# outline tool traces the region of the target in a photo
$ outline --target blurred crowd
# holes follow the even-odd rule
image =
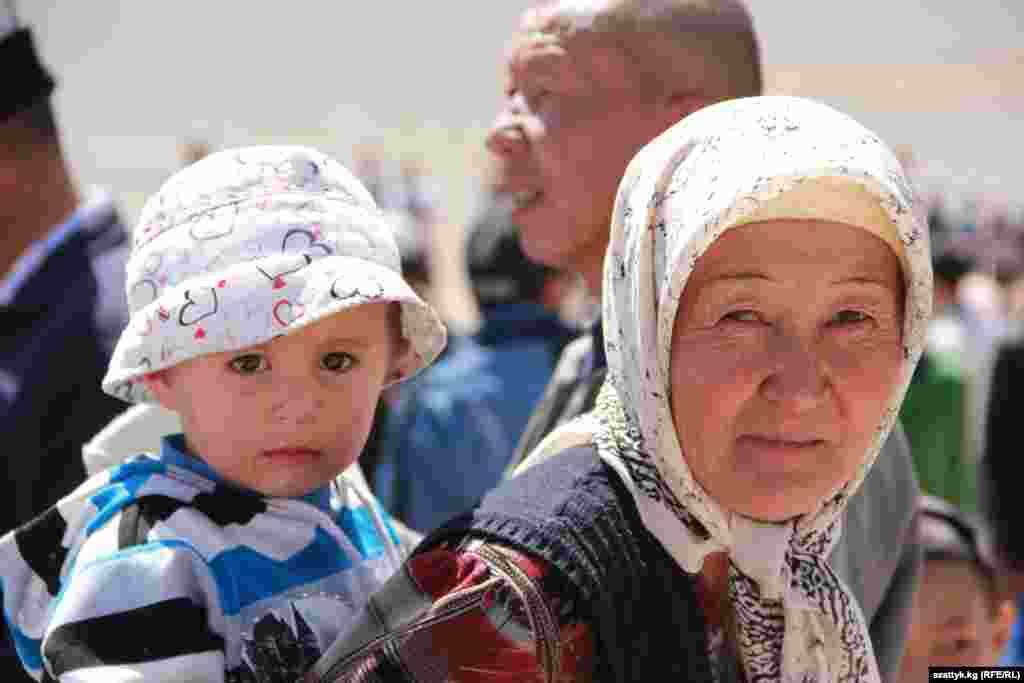
[[[909,662],[1024,663],[1024,524],[1024,511],[1016,501],[1017,416],[1024,405],[1024,199],[965,189],[955,179],[929,176],[920,162],[929,150],[916,150],[903,161],[926,199],[935,280],[933,317],[925,350],[900,413],[923,495],[918,523],[927,564],[915,609],[931,613],[908,641]],[[476,329],[452,336],[440,361],[415,379],[386,393],[379,404],[372,433],[360,462],[370,487],[391,513],[415,532],[426,533],[471,505],[501,480],[564,350],[597,318],[597,303],[584,295],[578,276],[532,261],[522,251],[510,203],[482,180],[473,214],[466,227],[453,225],[439,176],[417,158],[392,159],[384,149],[355,145],[350,165],[393,225],[405,276],[426,300],[436,302],[437,249],[458,244],[479,318]],[[125,322],[123,268],[129,233],[120,223],[114,192],[81,192],[64,158],[50,98],[54,84],[21,27],[0,25],[0,70],[17,48],[30,58],[0,95],[0,216],[6,237],[0,250],[0,316],[7,322],[0,346],[0,424],[8,444],[16,444],[0,462],[8,483],[0,526],[5,533],[52,504],[85,478],[80,446],[118,414],[120,406],[99,390],[111,345]],[[181,164],[193,164],[215,151],[207,141],[187,140],[181,145]],[[925,680],[912,668],[906,680]]]

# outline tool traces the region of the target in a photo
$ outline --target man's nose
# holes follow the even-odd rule
[[[497,157],[506,158],[522,152],[526,147],[527,141],[521,123],[515,114],[506,109],[497,116],[487,136],[485,143],[488,150]]]

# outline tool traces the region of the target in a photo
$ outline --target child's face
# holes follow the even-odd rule
[[[241,351],[211,354],[187,361],[145,380],[160,402],[181,415],[189,447],[228,480],[269,495],[293,497],[306,494],[330,481],[356,460],[368,436],[379,394],[392,377],[398,342],[389,302],[352,307],[307,326],[302,330]]]
[[[910,631],[904,656],[902,681],[928,681],[928,666],[989,666],[997,664],[1008,639],[1013,617],[1012,603],[1006,602],[997,607],[979,571],[968,562],[956,560],[932,560],[926,562],[920,586],[914,601]]]

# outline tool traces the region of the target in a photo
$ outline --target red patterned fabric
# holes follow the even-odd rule
[[[386,648],[338,681],[415,681],[419,683],[478,683],[543,682],[548,679],[537,657],[537,646],[523,604],[509,585],[499,581],[470,609],[416,631],[402,639],[390,651]],[[412,557],[406,568],[417,588],[432,600],[434,608],[440,608],[447,601],[472,591],[493,578],[491,570],[482,558],[471,551],[440,548]],[[547,607],[558,621],[561,661],[559,681],[588,681],[593,661],[593,644],[589,627],[572,616],[567,604],[560,596],[543,592]],[[509,552],[509,557],[541,587],[545,584],[546,566],[520,554]]]

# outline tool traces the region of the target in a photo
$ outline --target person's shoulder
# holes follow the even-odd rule
[[[141,457],[132,459],[117,467],[101,471],[91,476],[76,489],[38,516],[5,536],[0,554],[14,555],[46,586],[50,595],[56,596],[65,577],[94,562],[115,560],[125,545],[121,513],[135,503],[142,492],[152,489],[152,478],[162,471],[162,466],[153,458]]]
[[[628,525],[634,516],[625,510],[632,505],[632,500],[613,471],[599,457],[594,445],[580,445],[562,450],[504,480],[485,495],[473,510],[455,519],[436,533],[435,537],[477,532],[502,538],[513,545],[523,545],[523,539],[558,533],[566,527],[587,528],[618,510],[618,518]]]
[[[1024,355],[1024,323],[1018,322],[1009,327],[996,341],[995,345],[997,353],[1001,356],[1010,357],[1016,357]]]
[[[563,349],[558,362],[558,366],[567,366],[578,367],[594,347],[595,340],[591,334],[584,334],[567,343]]]

